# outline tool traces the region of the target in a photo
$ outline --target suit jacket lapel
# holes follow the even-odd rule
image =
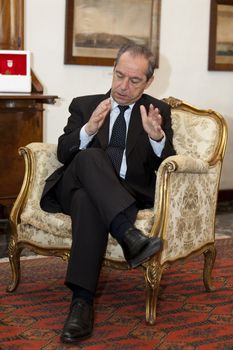
[[[109,141],[109,128],[110,118],[110,114],[109,112],[103,124],[99,130],[96,136],[96,137],[99,141],[101,145],[101,148],[106,149]]]
[[[101,145],[101,148],[106,149],[109,141],[109,129],[110,117],[110,113],[108,113],[103,124],[99,130],[96,136],[96,137]],[[109,90],[107,94],[100,100],[100,102],[105,99],[110,97],[110,94],[111,90]]]
[[[129,126],[127,138],[126,154],[127,158],[128,156],[134,147],[137,141],[139,134],[141,134],[144,130],[142,124],[141,116],[140,111],[140,104],[144,104],[147,109],[148,106],[144,102],[143,96],[141,99],[136,102],[132,110]]]
[[[128,156],[134,147],[137,141],[137,139],[140,133],[144,132],[144,130],[142,124],[140,110],[140,105],[143,104],[148,110],[148,104],[142,96],[135,104],[132,110],[129,126],[127,138],[126,152],[126,156]],[[110,114],[109,112],[102,126],[96,136],[100,143],[102,148],[105,149],[107,148],[109,141],[109,130]],[[106,98],[110,97],[110,91],[104,96],[103,100]]]

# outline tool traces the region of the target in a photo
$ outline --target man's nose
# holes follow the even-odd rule
[[[128,89],[129,85],[129,80],[126,76],[121,82],[121,89],[124,90]]]

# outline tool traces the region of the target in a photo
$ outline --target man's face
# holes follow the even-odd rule
[[[149,87],[153,80],[152,76],[148,81],[146,75],[148,66],[148,62],[145,57],[141,55],[137,56],[134,56],[127,52],[125,52],[120,58],[117,64],[114,68],[113,72],[112,89],[112,97],[118,104],[123,105],[128,105],[133,103],[137,101],[142,95],[145,89]]]

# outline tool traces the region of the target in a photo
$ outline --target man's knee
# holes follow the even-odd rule
[[[110,162],[109,161],[108,156],[107,156],[105,151],[99,148],[90,148],[83,150],[78,153],[73,160],[73,162],[77,168],[75,169],[81,169],[79,168],[90,170],[90,166],[95,166],[95,163],[98,167],[100,164],[102,165]]]
[[[79,163],[82,162],[89,161],[92,159],[97,159],[101,157],[102,158],[106,156],[105,152],[102,149],[98,148],[89,148],[81,151],[75,156],[74,161]]]

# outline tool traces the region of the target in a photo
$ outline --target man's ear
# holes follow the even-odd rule
[[[146,85],[145,89],[146,89],[151,85],[154,80],[154,75],[147,81]]]

